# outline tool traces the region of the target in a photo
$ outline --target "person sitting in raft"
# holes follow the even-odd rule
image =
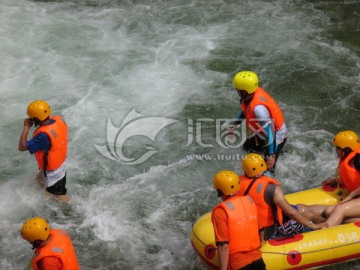
[[[281,187],[276,179],[264,175],[264,173],[267,169],[266,163],[263,157],[258,154],[250,153],[245,156],[242,162],[242,168],[246,174],[239,176],[241,184],[237,195],[242,196],[250,195],[258,207],[258,213],[260,225],[262,242],[271,239],[289,236],[306,231],[307,228],[314,230],[320,229],[321,225],[313,223],[313,221],[307,217],[303,216],[295,206],[289,204],[285,197]]]
[[[266,266],[262,258],[262,254],[260,247],[259,225],[256,205],[250,196],[234,196],[240,187],[240,180],[237,174],[231,171],[220,171],[214,176],[213,183],[218,195],[224,201],[213,208],[212,215],[212,220],[219,259],[219,269],[224,270],[231,269],[265,270]]]
[[[333,143],[336,148],[336,153],[339,160],[337,171],[337,176],[334,178],[324,180],[321,184],[326,185],[336,186],[341,184],[344,185],[347,190],[351,192],[352,191],[359,186],[360,181],[356,178],[356,174],[354,174],[354,170],[348,168],[349,164],[349,160],[353,158],[360,146],[358,137],[356,133],[350,130],[345,130],[347,131],[342,131],[336,134],[333,139]]]
[[[29,218],[22,226],[21,231],[22,238],[30,243],[35,250],[33,258],[31,262],[32,266],[31,269],[38,270],[46,270],[50,269],[65,270],[69,269],[76,270],[80,270],[75,251],[70,238],[66,232],[62,230],[52,229],[46,220],[40,217]]]
[[[351,158],[347,164],[349,170],[353,172],[353,175],[357,178],[359,182],[359,186],[354,190],[348,194],[349,195],[342,200],[338,205],[331,207],[327,207],[326,211],[331,213],[323,225],[323,228],[333,227],[339,225],[343,223],[347,223],[360,221],[360,160],[360,147],[354,151],[355,155]]]
[[[327,222],[325,227],[338,225],[342,223],[346,223],[353,222],[353,218],[360,217],[360,213],[358,216],[353,210],[350,209],[350,204],[346,204],[344,203],[360,195],[360,191],[356,191],[360,185],[360,175],[357,163],[358,156],[360,153],[360,146],[359,139],[356,133],[347,129],[346,131],[342,131],[336,134],[333,139],[333,143],[336,148],[336,153],[339,160],[337,171],[337,177],[325,180],[320,184],[324,185],[337,186],[343,185],[348,190],[349,194],[338,206],[318,205],[310,205],[312,206],[301,205],[302,208],[305,215],[311,212],[314,215],[318,215],[318,219],[322,222]],[[335,210],[336,208],[336,213],[332,214]]]
[[[323,215],[328,219],[322,224],[324,228],[330,227],[346,223],[354,222],[360,220],[360,145],[358,136],[355,132],[348,130],[346,131],[342,131],[335,135],[333,142],[336,147],[336,152],[339,159],[338,170],[339,177],[333,179],[325,180],[322,184],[338,185],[342,184],[350,193],[338,204],[334,206],[324,206],[325,208]]]

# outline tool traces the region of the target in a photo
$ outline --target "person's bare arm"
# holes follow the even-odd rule
[[[219,269],[222,270],[227,270],[229,261],[229,245],[225,243],[217,246],[219,259]]]
[[[322,227],[317,225],[318,224],[313,224],[313,222],[305,217],[296,209],[292,207],[286,199],[280,186],[277,186],[274,193],[274,203],[279,206],[286,215],[290,218],[300,223],[301,224],[314,230],[319,229]]]
[[[348,201],[353,199],[359,196],[360,194],[360,187],[357,188],[351,192],[340,202],[338,203],[341,204]]]
[[[28,134],[30,129],[33,124],[33,121],[29,118],[28,118],[24,120],[24,125],[22,133],[19,140],[18,150],[21,151],[26,151],[27,149],[26,145],[27,139]]]

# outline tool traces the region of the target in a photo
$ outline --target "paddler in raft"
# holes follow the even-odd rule
[[[262,241],[283,237],[290,236],[310,230],[314,230],[321,229],[321,225],[314,223],[316,220],[309,215],[302,215],[300,212],[304,210],[298,208],[302,205],[291,205],[286,199],[279,183],[276,179],[263,175],[267,168],[266,162],[260,154],[251,153],[246,155],[242,162],[242,168],[244,171],[244,175],[239,176],[241,184],[237,195],[242,196],[250,195],[256,204],[258,209],[258,215],[260,224],[261,236]]]
[[[339,160],[337,171],[337,176],[334,178],[322,181],[322,185],[331,185],[336,186],[343,185],[350,193],[338,204],[334,206],[322,206],[324,210],[319,212],[320,216],[325,217],[326,221],[322,224],[323,228],[331,227],[345,223],[360,221],[360,145],[358,136],[354,131],[346,130],[347,131],[342,131],[336,134],[333,139],[333,143],[336,148],[336,153]]]
[[[218,195],[224,201],[213,208],[212,215],[212,221],[214,229],[216,245],[218,250],[219,262],[219,270],[225,270],[232,269],[265,270],[266,266],[262,258],[259,230],[259,224],[256,205],[250,196],[234,196],[240,187],[240,180],[237,174],[231,171],[220,171],[214,176],[213,183]]]

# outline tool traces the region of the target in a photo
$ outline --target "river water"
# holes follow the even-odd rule
[[[71,235],[82,269],[204,269],[191,247],[189,236],[192,223],[219,202],[211,185],[213,176],[218,170],[227,169],[241,173],[239,166],[242,154],[234,142],[226,141],[221,123],[238,113],[238,97],[231,84],[232,76],[239,70],[253,70],[260,76],[260,85],[273,95],[283,110],[290,135],[285,151],[278,164],[277,177],[286,192],[316,185],[324,178],[333,176],[337,162],[331,140],[336,131],[349,129],[360,132],[360,1],[206,0],[153,0],[99,0],[45,1],[1,0],[0,5],[0,136],[0,190],[0,269],[24,269],[31,256],[31,247],[20,236],[19,231],[23,222],[33,216],[43,216],[53,227],[67,230]],[[35,184],[36,164],[30,154],[17,151],[17,147],[28,103],[35,99],[44,99],[50,103],[54,114],[62,114],[69,125],[68,189],[71,200],[67,206],[45,198],[41,188]],[[356,261],[331,268],[360,267]]]

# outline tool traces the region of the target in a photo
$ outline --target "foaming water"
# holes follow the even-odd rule
[[[348,1],[343,3],[300,1],[231,1],[211,0],[203,3],[191,1],[121,1],[107,0],[41,1],[5,0],[0,3],[0,80],[1,103],[0,188],[3,194],[0,203],[0,242],[0,269],[23,269],[31,257],[30,245],[21,239],[19,232],[22,221],[37,214],[49,220],[53,227],[66,229],[72,237],[82,269],[204,269],[189,243],[190,226],[200,215],[211,210],[218,200],[211,184],[212,176],[220,169],[231,169],[241,174],[239,150],[221,147],[216,129],[216,119],[234,117],[238,111],[236,94],[231,85],[231,77],[237,70],[252,69],[260,75],[261,85],[278,100],[284,112],[290,135],[284,154],[278,164],[277,176],[287,193],[316,184],[334,174],[337,161],[331,141],[333,134],[342,129],[360,130],[359,119],[359,42],[355,35],[359,28],[359,3]],[[34,99],[45,99],[51,104],[54,113],[63,115],[69,126],[68,188],[71,199],[69,205],[61,205],[44,197],[42,189],[35,184],[35,162],[29,154],[17,152],[17,147],[27,104]],[[150,149],[158,151],[145,162],[132,166],[104,157],[95,146],[108,145],[109,120],[119,131],[133,109],[142,119],[157,117],[177,121],[162,129],[153,140],[143,135],[126,141],[123,153],[128,158],[140,156]],[[144,121],[139,131],[153,128],[151,122]],[[193,156],[206,155],[212,159],[198,159]]]

